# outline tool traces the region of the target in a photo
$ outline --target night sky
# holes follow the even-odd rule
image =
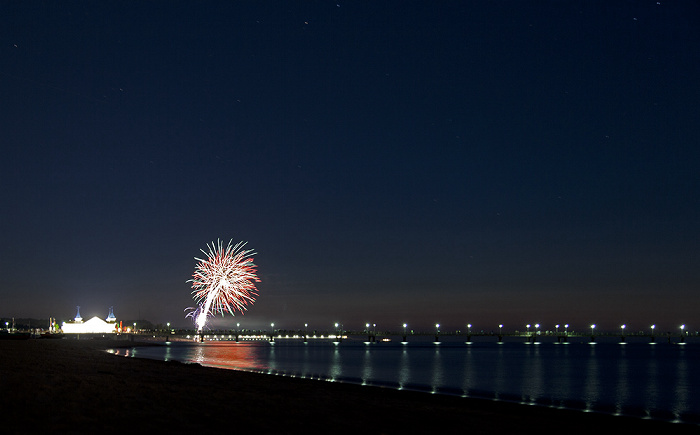
[[[515,329],[539,322],[546,329],[563,322],[583,330],[593,323],[610,330],[625,322],[633,332],[655,323],[661,328],[700,327],[700,6],[697,2],[645,1],[260,1],[39,2],[7,1],[0,4],[1,255],[0,316],[71,319],[80,304],[82,317],[106,316],[111,305],[117,318],[190,325],[182,310],[193,305],[190,282],[199,250],[217,239],[247,240],[260,271],[259,298],[244,316],[228,316],[212,325],[227,325],[326,328],[338,321],[349,329],[376,322],[378,329],[397,329],[404,322],[418,329],[440,322],[444,328]]]

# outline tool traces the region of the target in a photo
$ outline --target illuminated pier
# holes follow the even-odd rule
[[[468,323],[465,329],[450,330],[439,324],[435,324],[433,330],[413,330],[405,323],[395,330],[380,330],[375,323],[365,323],[363,329],[347,329],[338,321],[325,330],[314,329],[310,331],[307,322],[299,329],[280,329],[273,321],[268,328],[256,329],[244,329],[238,322],[235,329],[223,330],[198,331],[191,329],[173,329],[167,323],[167,329],[147,330],[139,330],[139,335],[143,337],[150,336],[155,339],[162,338],[166,341],[232,341],[239,342],[262,341],[273,343],[280,341],[301,341],[305,343],[328,341],[339,344],[346,340],[371,345],[388,342],[397,342],[405,345],[414,342],[439,344],[443,342],[453,345],[460,342],[464,344],[483,343],[487,342],[536,344],[549,343],[559,344],[604,342],[609,343],[658,343],[683,344],[696,341],[700,343],[700,332],[691,330],[684,324],[661,333],[655,324],[644,329],[634,331],[626,324],[619,325],[616,329],[602,329],[599,325],[591,324],[575,329],[569,324],[557,324],[547,328],[537,323],[523,325],[522,329],[507,330],[502,323],[491,330],[478,329],[475,325]]]
[[[568,344],[573,342],[594,344],[600,342],[627,344],[628,343],[658,343],[683,344],[695,341],[700,342],[697,334],[645,333],[597,333],[593,327],[593,332],[544,333],[535,331],[501,332],[446,332],[438,330],[431,332],[416,332],[408,334],[401,332],[379,332],[353,331],[313,333],[278,331],[219,331],[202,334],[183,331],[164,336],[169,340],[225,341],[242,342],[287,342],[296,341],[308,343],[325,341],[339,343],[346,340],[352,342],[362,342],[369,345],[391,342],[406,344],[413,342],[428,343],[462,343],[467,344],[493,342],[501,344],[518,342],[535,345],[547,343],[558,344]],[[156,339],[161,334],[154,334]]]

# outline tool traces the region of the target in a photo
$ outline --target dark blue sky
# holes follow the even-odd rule
[[[405,321],[417,327],[439,323],[456,330],[468,322],[487,330],[502,322],[514,329],[526,323],[569,323],[581,329],[594,322],[611,329],[624,322],[635,331],[654,323],[670,328],[683,322],[700,328],[700,201],[700,35],[698,3],[642,1],[482,1],[333,1],[177,2],[3,2],[0,6],[0,86],[2,147],[0,316],[71,318],[79,304],[83,317],[106,316],[111,305],[118,317],[184,324],[183,309],[193,304],[188,283],[200,249],[216,238],[246,240],[258,253],[260,298],[245,316],[219,322],[297,328],[305,322],[320,329],[340,320],[350,329],[371,321],[390,329]]]

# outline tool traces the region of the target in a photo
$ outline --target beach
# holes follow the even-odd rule
[[[140,433],[252,432],[261,434],[340,433],[396,434],[415,433],[544,434],[552,433],[589,434],[596,430],[657,431],[664,433],[698,433],[698,426],[516,404],[392,389],[226,370],[179,363],[114,356],[103,350],[111,348],[153,344],[99,339],[0,341],[0,391],[4,433],[83,433],[101,431]]]

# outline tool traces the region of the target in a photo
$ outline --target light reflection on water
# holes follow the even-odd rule
[[[659,392],[659,383],[657,377],[659,363],[656,360],[656,351],[653,346],[650,353],[651,358],[647,365],[646,376],[649,381],[646,385],[646,389],[644,393],[648,398],[648,407],[652,409],[657,408],[658,405],[657,396]],[[650,417],[647,412],[647,417]]]
[[[590,411],[598,400],[598,392],[600,388],[598,363],[595,354],[596,347],[592,345],[589,346],[590,352],[587,364],[587,375],[585,379],[586,380],[584,392],[585,410]]]
[[[331,365],[329,370],[330,378],[331,380],[335,380],[342,376],[342,362],[340,350],[336,345],[333,350]]]
[[[357,383],[512,401],[516,402],[690,422],[700,422],[700,398],[691,394],[692,388],[700,388],[700,376],[691,369],[700,359],[700,347],[692,346],[599,343],[594,346],[581,343],[572,344],[474,343],[468,345],[443,341],[440,345],[412,342],[405,345],[380,343],[363,344],[349,341],[338,344],[287,342],[277,341],[274,346],[264,342],[193,344],[172,343],[167,346],[112,350],[117,355],[182,361],[223,368],[301,376],[313,378]]]
[[[689,386],[687,381],[688,377],[688,365],[685,358],[681,358],[678,363],[676,372],[677,381],[675,385],[675,394],[676,400],[673,412],[676,418],[679,419],[682,414],[688,411],[687,402],[688,402]],[[685,347],[681,346],[680,349],[680,354],[684,356],[685,354]]]
[[[539,358],[539,345],[534,344],[527,347],[529,354],[523,364],[523,380],[521,401],[524,403],[534,403],[538,397],[539,393],[543,390],[542,369],[541,358]]]
[[[443,369],[441,355],[439,346],[435,346],[435,349],[433,359],[432,378],[431,382],[432,392],[437,392],[440,387],[444,384],[443,377]]]
[[[401,352],[400,360],[398,377],[398,381],[399,387],[403,389],[410,381],[411,372],[410,367],[409,353],[406,347],[403,345]]]
[[[629,393],[628,390],[628,361],[626,357],[624,346],[621,346],[621,357],[617,367],[618,369],[616,390],[615,413],[619,415],[622,411],[623,405],[627,402]]]
[[[363,358],[362,365],[362,373],[361,377],[363,385],[368,383],[373,379],[372,362],[371,357],[372,353],[370,351],[369,347],[367,347],[362,358]]]

